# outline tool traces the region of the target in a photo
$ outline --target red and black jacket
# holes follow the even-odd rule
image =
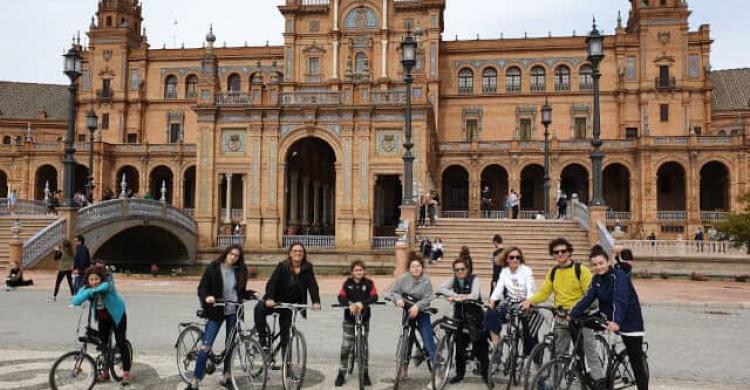
[[[360,283],[355,282],[354,277],[349,277],[344,283],[338,294],[338,299],[340,304],[346,306],[351,305],[349,304],[360,302],[364,304],[365,308],[363,312],[363,321],[365,322],[369,321],[370,315],[370,309],[368,306],[378,300],[378,294],[373,281],[365,277]],[[347,308],[344,315],[346,321],[354,323],[355,319]]]

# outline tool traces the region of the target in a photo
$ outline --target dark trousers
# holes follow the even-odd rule
[[[73,295],[73,290],[72,275],[71,277],[72,271],[58,271],[55,284],[53,296],[56,297],[58,294],[60,285],[64,277],[67,281],[67,282],[71,296]]]
[[[419,207],[419,211],[418,226],[422,226],[425,225],[426,210],[426,206],[424,205],[420,206]]]
[[[643,336],[629,336],[621,335],[622,339],[625,346],[635,379],[638,390],[648,390],[648,375],[644,364],[642,344],[643,340]]]
[[[286,309],[279,309],[267,308],[265,305],[265,301],[259,301],[254,310],[254,320],[256,329],[261,340],[274,335],[267,334],[269,330],[267,324],[266,317],[274,313],[279,313],[279,324],[281,335],[280,344],[284,352],[288,341],[289,329],[291,325],[292,313]]]
[[[208,320],[205,327],[202,342],[202,347],[196,359],[196,367],[194,373],[194,378],[199,380],[203,380],[209,352],[213,344],[223,322],[226,320],[225,346],[230,343],[229,337],[230,337],[237,320],[237,314],[231,314],[229,315],[225,315],[221,320]],[[223,363],[223,373],[227,375],[230,371],[230,356],[225,355]]]
[[[470,333],[467,335],[462,332],[457,333],[456,344],[456,375],[462,378],[465,374],[466,360],[466,356],[465,352],[470,341],[473,347],[473,354],[479,358],[480,366],[480,371],[483,378],[486,378],[488,370],[488,348],[487,332],[480,326],[471,324],[466,326]]]
[[[519,206],[513,206],[512,209],[512,219],[516,219],[518,218],[519,210]]]
[[[109,339],[113,329],[114,330],[116,345],[120,352],[122,359],[123,371],[130,371],[132,362],[129,349],[127,347],[126,341],[127,319],[126,315],[124,313],[119,325],[115,325],[111,318],[104,319],[100,319],[98,327],[104,343],[105,345],[109,345]]]
[[[348,362],[350,354],[354,353],[355,343],[355,323],[344,320],[342,327],[342,342],[340,356],[340,372],[346,372],[348,368]],[[363,351],[365,364],[363,368],[366,372],[368,370],[369,350],[368,344],[369,328],[369,321],[363,324],[363,334],[364,340]]]
[[[83,271],[79,271],[79,273],[78,274],[73,276],[73,294],[76,294],[83,284],[83,279],[84,275]]]

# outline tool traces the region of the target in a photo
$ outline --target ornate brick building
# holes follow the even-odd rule
[[[202,48],[152,49],[148,43],[138,0],[102,0],[89,28],[76,119],[79,141],[86,141],[85,113],[95,110],[102,126],[96,131],[94,181],[97,199],[105,187],[120,192],[120,182],[136,193],[157,195],[164,184],[169,203],[195,211],[201,250],[218,246],[237,224],[247,250],[272,250],[283,246],[285,235],[316,235],[318,245],[369,251],[378,236],[392,236],[401,201],[402,153],[405,96],[399,43],[409,31],[420,41],[412,93],[414,115],[415,189],[440,193],[443,216],[480,217],[480,188],[488,186],[495,210],[509,189],[520,190],[522,210],[541,210],[543,202],[543,130],[539,109],[547,97],[554,110],[550,133],[552,196],[577,194],[584,202],[591,198],[592,70],[586,59],[585,36],[443,41],[445,0],[289,0],[278,9],[284,15],[283,46],[218,47],[212,30]],[[710,71],[710,26],[689,29],[690,10],[684,0],[633,0],[626,24],[619,20],[614,35],[606,36],[601,85],[604,192],[611,223],[618,221],[633,235],[653,231],[666,238],[691,232],[698,226],[715,223],[725,212],[739,208],[735,197],[748,189],[747,133],[750,125],[750,73],[747,69]],[[51,174],[59,184],[62,170],[59,154],[39,157],[41,142],[1,150],[0,169],[25,197],[37,196]],[[85,165],[85,152],[76,155]],[[8,166],[22,164],[21,172]]]

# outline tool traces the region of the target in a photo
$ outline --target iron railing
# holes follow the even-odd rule
[[[245,240],[245,235],[217,235],[217,247],[227,247],[233,245],[237,245],[244,246]]]
[[[449,219],[462,218],[468,218],[468,211],[466,210],[441,210],[440,213],[440,217],[443,218]]]
[[[720,222],[726,220],[729,214],[728,212],[722,211],[705,211],[701,210],[701,220],[703,221]]]
[[[398,237],[396,236],[373,236],[372,247],[375,248],[391,248],[395,247],[396,241],[397,243]]]
[[[657,211],[657,220],[666,220],[681,221],[686,220],[686,211]]]
[[[289,247],[292,243],[298,242],[309,248],[317,247],[320,248],[331,248],[335,247],[335,235],[282,235],[282,246],[285,248]]]
[[[632,212],[618,211],[607,211],[606,218],[609,221],[630,221],[632,218]]]

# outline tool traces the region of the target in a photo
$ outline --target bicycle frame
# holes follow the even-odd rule
[[[269,358],[271,362],[275,362],[275,357],[281,350],[281,344],[280,342],[282,334],[280,330],[277,332],[278,319],[279,313],[273,313],[274,320],[270,335],[271,339],[271,345],[273,345],[269,354]],[[288,332],[288,336],[291,336],[293,332],[297,329],[296,325],[299,312],[308,309],[312,309],[312,307],[306,305],[282,303],[277,303],[275,307],[276,308],[288,310],[292,312],[292,316],[290,326]]]

